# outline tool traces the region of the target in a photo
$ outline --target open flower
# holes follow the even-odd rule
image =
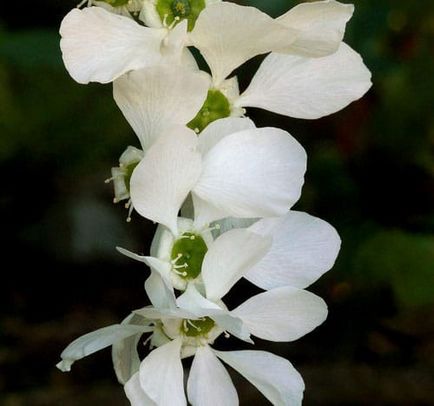
[[[262,351],[233,351],[223,352],[214,350],[210,347],[221,334],[247,329],[248,333],[263,339],[280,342],[293,341],[310,332],[324,321],[327,315],[327,308],[323,300],[310,292],[290,287],[279,288],[255,296],[229,312],[221,301],[214,302],[202,296],[190,285],[189,289],[177,299],[176,305],[163,310],[147,307],[135,312],[136,317],[141,317],[140,326],[137,319],[133,325],[131,318],[121,325],[107,327],[80,338],[69,345],[62,354],[63,361],[57,366],[68,371],[72,362],[88,355],[95,350],[113,345],[114,365],[132,405],[155,404],[160,406],[187,405],[184,389],[184,371],[181,358],[194,356],[187,385],[187,392],[190,403],[195,406],[224,405],[238,405],[238,397],[231,379],[219,359],[231,366],[252,383],[269,400],[275,405],[301,405],[304,388],[303,379],[287,360]],[[137,343],[143,333],[152,330],[148,339],[155,348],[138,366]],[[131,327],[144,330],[133,333]],[[114,338],[113,329],[118,332],[118,339]]]
[[[150,67],[128,73],[114,83],[114,98],[137,135],[141,145],[141,150],[130,145],[119,158],[119,166],[112,168],[112,177],[106,181],[113,181],[115,194],[114,203],[127,200],[126,206],[129,210],[128,220],[130,217],[133,207],[130,197],[130,180],[133,171],[153,142],[175,126],[186,124],[195,116],[206,98],[208,86],[208,78],[200,72],[191,70],[186,67],[162,66],[156,67]]]
[[[219,236],[215,241],[210,230],[196,228],[190,219],[178,218],[176,234],[161,226],[158,229],[151,250],[151,256],[141,256],[118,247],[120,252],[134,259],[146,263],[151,269],[151,275],[145,284],[145,289],[153,304],[159,308],[167,304],[161,301],[161,297],[165,297],[168,290],[173,297],[173,288],[183,291],[191,284],[208,297],[214,300],[221,299],[230,289],[234,284],[258,264],[271,247],[271,237],[260,235],[245,229],[232,230]],[[157,279],[162,278],[163,284]]]
[[[194,132],[186,128],[174,129],[158,139],[149,149],[134,171],[131,180],[131,198],[136,211],[143,216],[168,227],[176,235],[178,211],[191,191],[195,212],[195,226],[199,228],[219,219],[230,216],[243,218],[256,217],[274,217],[284,215],[300,196],[306,168],[306,153],[299,143],[286,132],[275,128],[256,129],[250,119],[228,118],[213,122],[198,138]]]
[[[144,27],[126,17],[116,15],[98,7],[92,7],[81,10],[74,9],[63,19],[60,31],[62,37],[61,46],[65,66],[73,78],[80,83],[87,83],[93,81],[104,83],[110,82],[129,71],[161,63],[166,57],[179,58],[184,47],[193,46],[199,49],[211,69],[214,85],[218,88],[235,68],[257,55],[275,52],[305,56],[323,56],[333,53],[337,50],[342,39],[346,23],[352,15],[353,7],[333,1],[323,1],[297,6],[276,20],[263,13],[256,8],[241,6],[228,2],[210,2],[194,0],[159,0],[145,2],[144,19],[152,27]],[[159,19],[161,23],[157,24],[151,22]],[[168,19],[173,19],[172,23],[168,25]]]
[[[256,107],[291,117],[307,119],[315,119],[337,112],[364,95],[371,86],[371,75],[359,54],[342,42],[346,24],[353,14],[354,6],[328,0],[316,2],[299,4],[280,17],[276,21],[293,31],[294,42],[288,42],[287,46],[281,49],[271,49],[261,52],[249,42],[255,38],[259,47],[263,40],[256,37],[264,34],[259,27],[259,12],[227,3],[211,6],[204,10],[197,22],[195,29],[189,37],[191,44],[200,50],[211,70],[211,84],[206,103],[191,124],[191,128],[201,131],[213,120],[224,117],[244,115],[246,107]],[[254,76],[249,86],[240,96],[236,77],[227,79],[233,70],[256,54],[266,53],[270,51],[274,51],[267,56]],[[255,23],[259,32],[249,32]],[[225,45],[231,42],[236,44],[229,48]]]

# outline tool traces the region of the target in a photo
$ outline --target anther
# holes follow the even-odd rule
[[[128,210],[127,221],[128,223],[131,222],[131,218],[132,212],[134,208],[134,205],[133,207],[132,202],[130,198],[128,202],[125,206]]]
[[[184,271],[184,272],[179,271],[175,268],[176,269],[172,269],[172,273],[173,272],[178,275],[184,277],[186,277],[188,275],[187,272]]]

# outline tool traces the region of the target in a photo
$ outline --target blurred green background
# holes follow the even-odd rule
[[[331,307],[327,323],[297,342],[282,345],[258,342],[258,346],[289,358],[306,380],[305,405],[434,405],[434,41],[434,2],[430,0],[355,0],[356,12],[348,27],[345,40],[361,53],[373,74],[373,89],[360,101],[330,117],[314,121],[293,120],[253,109],[249,112],[259,125],[284,127],[304,145],[308,153],[309,165],[303,196],[296,208],[324,218],[336,227],[344,240],[337,266],[310,289],[322,295]],[[115,379],[108,350],[77,363],[70,374],[63,374],[54,368],[61,350],[74,338],[91,330],[119,321],[133,309],[144,305],[143,283],[148,271],[139,264],[123,258],[113,249],[117,245],[147,253],[154,226],[136,215],[130,225],[125,222],[126,210],[112,204],[111,186],[103,184],[126,145],[138,145],[134,135],[111,98],[111,85],[78,85],[67,74],[61,60],[57,30],[63,16],[76,4],[72,1],[41,0],[2,5],[0,21],[0,162],[3,188],[0,195],[2,268],[0,287],[0,406],[90,405],[127,405],[122,389]],[[276,17],[298,2],[287,0],[247,0],[241,3],[255,6]],[[246,382],[234,374],[242,405],[267,405],[266,401]],[[260,61],[259,57],[239,70],[241,85],[246,85]],[[245,282],[231,297],[247,296],[254,290]],[[222,346],[245,348],[230,341]]]

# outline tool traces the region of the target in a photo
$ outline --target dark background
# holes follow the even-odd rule
[[[434,2],[419,0],[356,0],[356,13],[348,27],[346,41],[362,54],[373,75],[374,88],[360,101],[330,117],[314,121],[295,120],[254,110],[248,111],[260,126],[270,125],[285,128],[303,144],[308,152],[309,164],[303,197],[295,207],[325,219],[336,227],[344,240],[337,266],[310,289],[323,296],[331,308],[327,323],[297,342],[286,344],[258,343],[257,347],[289,358],[306,380],[305,405],[434,405],[434,388],[434,114]],[[134,135],[111,98],[111,85],[78,85],[68,75],[61,62],[57,30],[63,16],[75,5],[75,1],[7,1],[0,8],[0,165],[1,181],[0,384],[0,406],[91,405],[126,405],[121,386],[116,383],[108,349],[76,364],[69,375],[55,370],[61,350],[73,339],[87,332],[119,321],[132,310],[146,304],[142,285],[149,272],[139,264],[123,258],[113,250],[117,244],[146,254],[155,226],[135,215],[131,224],[125,223],[126,211],[112,204],[111,186],[103,184],[126,145],[138,145]],[[234,374],[243,406],[268,404],[253,387]],[[298,2],[279,0],[244,1],[276,16]],[[242,85],[248,82],[260,60],[253,60],[239,71]],[[254,292],[246,282],[231,294],[230,303]],[[245,349],[243,343],[220,343],[220,348]]]

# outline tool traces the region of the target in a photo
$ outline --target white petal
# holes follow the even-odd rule
[[[302,146],[285,131],[274,128],[264,128],[247,130],[230,135],[221,140],[204,158],[202,175],[192,192],[206,202],[210,202],[217,208],[226,213],[226,217],[252,218],[257,217],[271,217],[284,215],[295,202],[299,199],[306,169],[306,154]],[[217,217],[213,212],[207,212],[206,205],[202,205],[201,210],[196,210],[196,219],[198,223],[205,224],[219,219],[224,216]]]
[[[208,316],[213,319],[216,323],[222,330],[239,339],[251,344],[255,344],[251,338],[250,332],[248,328],[242,320],[238,317],[233,316],[229,311],[227,314],[215,314]]]
[[[170,279],[168,278],[163,279],[163,277],[159,273],[155,271],[151,271],[151,275],[149,277],[145,282],[145,290],[153,306],[157,308],[164,309],[173,309],[176,305],[175,299],[176,300],[173,288],[170,283]]]
[[[165,57],[165,63],[172,63],[178,65],[182,57],[183,57],[184,49],[188,40],[188,33],[187,31],[188,21],[184,20],[179,23],[172,29],[168,33],[163,43],[164,45],[162,48],[162,53]]]
[[[183,406],[187,405],[184,391],[183,376],[184,375],[180,355],[182,339],[177,339],[154,350],[143,360],[140,369],[140,384],[145,393],[159,406]]]
[[[252,334],[262,339],[279,342],[289,341],[293,341],[305,335],[324,322],[327,316],[327,307],[324,301],[319,297],[307,291],[291,287],[281,287],[254,296],[232,311],[232,314],[242,319]]]
[[[145,264],[151,268],[151,274],[145,282],[145,289],[151,301],[154,306],[160,308],[173,307],[175,304],[175,299],[171,276],[171,265],[169,262],[150,256],[142,256],[120,247],[116,247],[117,251],[130,258],[136,260]]]
[[[178,308],[166,308],[158,309],[151,306],[148,306],[143,308],[135,310],[134,313],[147,319],[155,320],[156,319],[184,319],[182,318],[191,319],[195,319],[196,317],[194,314],[186,310]]]
[[[62,22],[60,29],[60,33],[62,37],[60,44],[65,65],[69,73],[77,82],[85,84],[91,82],[109,83],[126,72],[157,64],[161,59],[161,41],[165,34],[165,30],[152,29],[141,26],[131,19],[111,13],[99,7],[91,7],[80,10],[76,8],[69,12]]]
[[[202,276],[204,283],[208,300],[216,301],[223,297],[239,279],[249,271],[266,253],[271,245],[271,240],[260,236],[247,230],[235,229],[221,235],[210,247],[204,258],[202,269]]]
[[[158,225],[151,244],[150,251],[150,255],[157,258],[161,258],[162,252],[166,252],[173,243],[174,242],[174,238],[170,231],[165,227],[161,225]],[[163,249],[159,247],[164,247]]]
[[[208,346],[203,346],[198,348],[192,364],[187,386],[188,399],[193,406],[238,406],[238,395],[230,377],[226,369],[213,353]]]
[[[247,228],[249,227],[258,221],[258,219],[256,218],[247,218],[243,219],[231,217],[229,217],[219,221],[215,223],[218,224],[218,230],[214,231],[213,234],[217,237],[222,234],[230,230],[234,229],[243,228]]]
[[[225,137],[231,134],[245,130],[256,128],[254,122],[248,118],[228,117],[210,123],[201,133],[198,140],[199,149],[204,156],[207,153],[220,141]]]
[[[167,226],[173,234],[177,236],[177,216],[183,202],[197,181],[201,172],[201,155],[196,151],[197,137],[194,132],[186,128],[179,128],[160,138],[155,143],[148,151],[144,158],[138,165],[133,173],[130,184],[131,197],[135,210],[144,217]]]
[[[215,312],[220,313],[224,310],[213,302],[205,298],[198,292],[193,283],[189,283],[184,293],[177,298],[176,302],[177,306],[181,308],[189,311],[194,314],[198,317],[202,317],[207,316]]]
[[[296,56],[279,54],[270,54],[264,61],[257,72],[248,88],[236,102],[237,106],[262,108],[273,112],[292,117],[307,119],[316,119],[337,112],[364,95],[371,86],[371,74],[364,64],[360,55],[345,44],[341,43],[339,50],[332,55],[320,58],[308,58]]]
[[[138,372],[133,375],[129,381],[125,384],[124,388],[126,395],[132,406],[157,406],[146,394],[141,387],[139,376]]]
[[[282,44],[291,42],[288,33],[288,29],[254,7],[246,7],[227,2],[222,2],[210,5],[200,14],[193,31],[189,34],[192,45],[199,49],[209,66],[216,86],[220,84],[234,69],[253,57],[279,48]]]
[[[219,208],[212,204],[212,202],[204,200],[194,193],[192,193],[192,199],[194,210],[194,223],[196,228],[199,229],[205,228],[207,225],[217,219],[221,219],[227,217],[227,211],[223,209]]]
[[[145,152],[152,145],[155,140],[176,125],[185,125],[195,117],[205,101],[209,87],[209,81],[208,76],[181,66],[159,66],[138,70],[125,75],[114,82],[113,92],[115,101],[138,136]]]
[[[288,47],[287,51],[302,56],[319,57],[328,55],[336,52],[344,36],[346,24],[351,18],[355,7],[351,4],[345,4],[330,0],[299,4],[276,20],[282,24],[297,31],[295,42]]]
[[[303,380],[301,376],[295,369],[290,362],[285,359],[264,351],[234,351],[226,352],[214,351],[217,356],[247,379],[251,383],[275,406],[297,406],[301,405],[303,394],[305,388]]]
[[[291,211],[284,217],[278,218],[262,219],[248,229],[263,236],[272,236],[273,242],[272,247],[263,259],[252,268],[246,276],[249,281],[264,289],[270,289],[283,286],[291,286],[299,288],[304,288],[310,285],[333,266],[339,252],[341,241],[339,235],[331,225],[320,219],[301,212]]]
[[[112,346],[112,359],[115,372],[119,382],[124,385],[139,369],[140,359],[138,354],[137,345],[143,333],[142,331],[137,334],[116,342]],[[133,313],[120,323],[123,325],[141,325],[147,322],[145,318]]]
[[[121,247],[116,247],[117,251],[126,256],[130,258],[143,263],[150,267],[154,271],[158,272],[163,279],[169,282],[170,278],[171,265],[167,262],[154,257],[148,256],[144,256],[136,254],[132,252]]]
[[[110,346],[119,341],[142,332],[147,332],[152,331],[153,327],[115,324],[95,331],[82,336],[75,340],[65,348],[65,349],[61,354],[62,361],[56,365],[59,369],[65,372],[70,371],[71,367],[74,362],[105,348]]]

